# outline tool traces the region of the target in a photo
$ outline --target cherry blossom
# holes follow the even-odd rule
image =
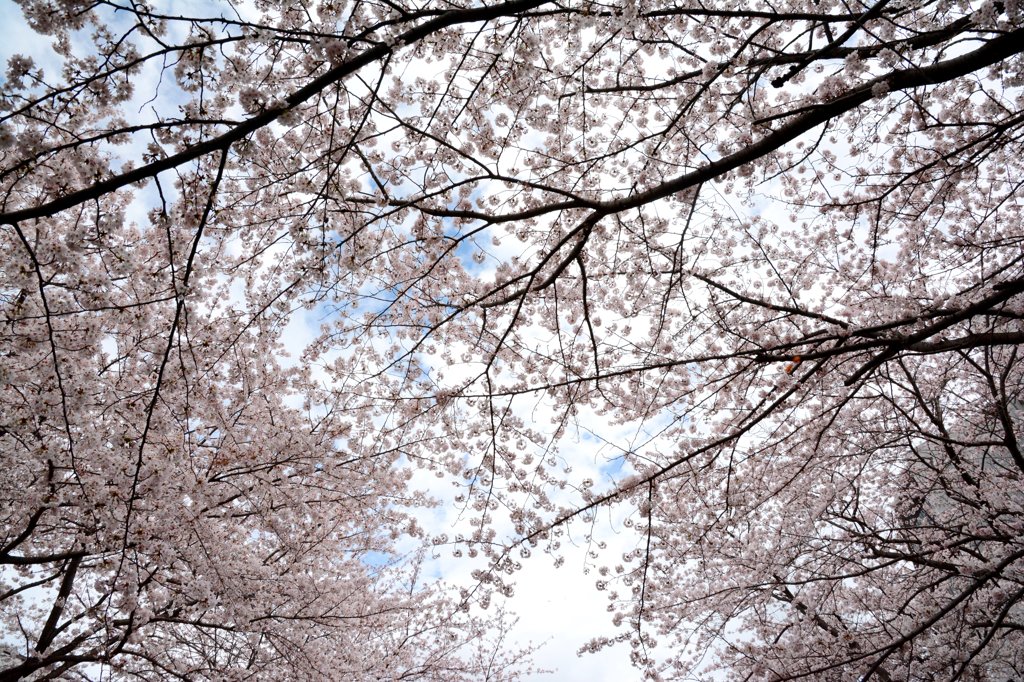
[[[583,535],[610,613],[585,650],[627,642],[635,665],[651,679],[1014,679],[1024,676],[1024,453],[1022,182],[1024,175],[1024,22],[1017,2],[787,0],[770,4],[511,0],[491,3],[218,2],[189,17],[174,2],[18,2],[40,48],[9,54],[0,99],[0,456],[0,663],[7,678],[275,679],[513,679],[529,673],[529,649],[506,641],[517,573],[526,561],[560,560],[570,534]],[[632,433],[615,442],[614,473],[573,469],[580,434]],[[460,527],[426,530],[422,521],[444,495],[421,484],[425,474],[454,495]],[[472,579],[459,585],[429,570],[440,555],[467,563]],[[626,551],[612,550],[590,530],[611,517]]]

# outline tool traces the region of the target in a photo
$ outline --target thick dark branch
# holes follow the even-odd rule
[[[59,632],[58,623],[63,613],[66,602],[71,593],[76,575],[82,559],[82,555],[76,555],[69,560],[57,595],[46,622],[38,640],[35,650],[39,653],[44,653]]]
[[[995,64],[1024,51],[1024,28],[996,37],[972,52],[929,66],[899,70],[872,80],[830,101],[810,108],[789,122],[740,151],[728,155],[701,168],[640,193],[602,203],[601,211],[611,213],[637,208],[684,191],[762,158],[803,134],[824,123],[855,109],[874,98],[879,89],[886,91],[904,90],[943,83]]]
[[[68,552],[61,552],[50,554],[41,555],[21,556],[6,554],[0,555],[0,564],[27,566],[32,565],[38,565],[57,562],[84,557],[86,552],[79,550]]]
[[[60,198],[33,207],[0,214],[0,225],[47,217],[128,186],[212,153],[226,150],[234,143],[270,124],[289,111],[311,99],[328,87],[364,67],[381,60],[400,46],[413,44],[434,33],[454,25],[479,22],[526,11],[544,4],[544,0],[513,0],[507,2],[485,7],[447,12],[398,35],[392,45],[376,45],[330,70],[290,95],[278,106],[272,107],[245,121],[223,134],[187,148],[178,153],[115,176]]]
[[[889,342],[887,349],[874,357],[863,365],[844,382],[848,386],[857,382],[864,376],[895,356],[902,350],[911,349],[917,344],[960,322],[982,313],[1008,300],[1014,296],[1024,292],[1024,280],[1015,280],[997,284],[994,293],[977,302],[941,319],[917,332],[896,341]]]
[[[907,350],[922,354],[931,354],[957,350],[1004,345],[1019,345],[1024,343],[1024,332],[992,332],[988,333],[971,334],[957,338],[920,342],[907,346]]]

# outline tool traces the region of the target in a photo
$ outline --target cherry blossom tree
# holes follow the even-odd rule
[[[558,556],[566,534],[613,514],[630,549],[623,555],[591,546],[612,615],[587,649],[628,641],[635,664],[653,679],[1012,679],[1024,677],[1024,457],[1018,437],[1024,424],[1024,230],[1024,20],[1017,2],[788,0],[761,4],[718,2],[214,2],[186,17],[174,3],[18,0],[44,51],[9,58],[0,115],[0,294],[2,303],[0,604],[4,679],[102,676],[150,679],[503,679],[517,676],[524,653],[502,643],[504,621],[481,608],[514,594],[514,572],[535,547]],[[580,478],[565,453],[571,440],[597,423],[628,430],[607,481]],[[433,499],[417,482],[424,472],[456,484],[467,531],[451,537],[425,531],[419,514]],[[454,589],[424,576],[424,558],[447,551],[475,566],[475,582]]]

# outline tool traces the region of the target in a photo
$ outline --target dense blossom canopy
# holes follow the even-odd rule
[[[506,622],[487,605],[514,592],[515,571],[534,548],[558,556],[566,528],[590,529],[606,509],[621,518],[625,554],[591,546],[611,612],[588,649],[628,641],[636,665],[654,679],[1024,679],[1024,358],[1024,18],[1016,0],[785,0],[770,3],[627,0],[623,2],[313,0],[191,3],[102,0],[18,0],[38,47],[8,59],[0,99],[0,659],[4,679],[515,679],[527,653],[501,643]],[[563,455],[567,443],[603,425],[635,435],[621,442],[605,480],[582,479]],[[433,500],[416,482],[425,471],[457,486],[465,532],[443,536],[423,527],[421,510]],[[473,564],[475,581],[453,586],[424,574],[423,561],[441,551]]]

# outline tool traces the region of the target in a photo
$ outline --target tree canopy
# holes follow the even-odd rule
[[[503,642],[508,622],[492,600],[515,607],[515,572],[532,553],[558,556],[565,533],[617,516],[626,553],[590,548],[611,613],[587,649],[628,642],[635,665],[652,679],[1003,680],[1024,678],[1024,377],[1020,347],[1024,337],[1024,18],[1016,0],[784,0],[780,2],[319,0],[187,3],[132,0],[17,0],[36,38],[7,61],[0,104],[0,679],[516,679],[529,672],[529,652]],[[598,481],[575,474],[567,443],[608,426],[627,433]],[[450,536],[423,524],[439,493],[420,485],[425,472],[454,494],[465,529]],[[470,563],[475,580],[457,586],[423,569],[439,551]]]

